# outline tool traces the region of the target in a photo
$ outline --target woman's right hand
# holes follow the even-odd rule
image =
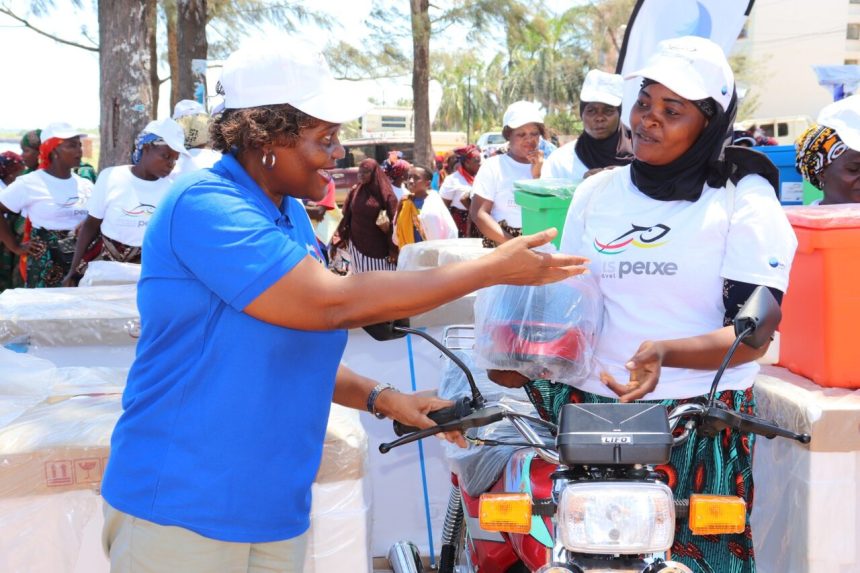
[[[492,284],[531,285],[540,285],[547,284],[587,272],[588,259],[581,256],[558,253],[550,253],[534,250],[534,248],[549,243],[557,234],[557,229],[549,229],[535,234],[518,237],[507,241],[495,249],[492,254],[494,271]]]

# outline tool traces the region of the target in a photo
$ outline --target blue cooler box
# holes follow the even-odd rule
[[[793,144],[783,146],[759,146],[752,148],[767,155],[779,170],[779,189],[777,189],[780,201],[784,205],[800,205],[804,204],[803,179],[795,167],[796,152]]]

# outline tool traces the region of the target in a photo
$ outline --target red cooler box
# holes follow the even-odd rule
[[[785,208],[798,239],[798,247],[791,271],[789,288],[782,305],[783,317],[780,327],[779,363],[793,372],[811,379],[821,386],[851,388],[860,388],[860,338],[857,333],[860,326],[860,205],[836,205],[832,206],[806,206]]]

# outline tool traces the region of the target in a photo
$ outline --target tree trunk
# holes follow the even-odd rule
[[[152,86],[150,82],[151,52],[149,44],[151,36],[147,16],[147,5],[153,0],[101,0],[98,4],[101,113],[100,111],[100,150],[99,169],[129,162],[129,156],[136,136],[152,118]]]
[[[413,97],[415,146],[414,151],[414,161],[419,164],[431,169],[433,162],[433,156],[429,110],[429,47],[430,33],[429,0],[410,0],[413,47],[413,75],[412,79]]]
[[[178,101],[182,99],[179,95],[179,84],[177,80],[179,76],[179,71],[177,29],[177,21],[176,6],[166,2],[164,5],[166,25],[167,41],[167,53],[168,65],[170,72],[170,106],[171,112]]]
[[[206,37],[207,7],[207,0],[177,0],[177,41],[178,77],[175,83],[178,84],[178,99],[193,99],[205,104],[205,84],[201,84],[201,77],[192,70],[192,60],[206,60],[208,48]]]
[[[158,74],[157,63],[158,59],[156,34],[157,30],[157,10],[158,12],[157,0],[146,0],[146,8],[147,12],[146,19],[148,23],[150,55],[150,79],[152,98],[152,110],[158,111],[159,102],[160,80]],[[152,114],[157,116],[157,113]]]

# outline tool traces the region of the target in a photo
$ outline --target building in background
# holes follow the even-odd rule
[[[803,116],[816,117],[820,109],[833,100],[830,88],[819,85],[812,66],[829,65],[860,64],[860,0],[756,0],[745,29],[735,47],[735,52],[747,55],[760,72],[760,76],[750,87],[749,95],[757,98],[758,105],[754,113],[755,118],[774,118]]]

